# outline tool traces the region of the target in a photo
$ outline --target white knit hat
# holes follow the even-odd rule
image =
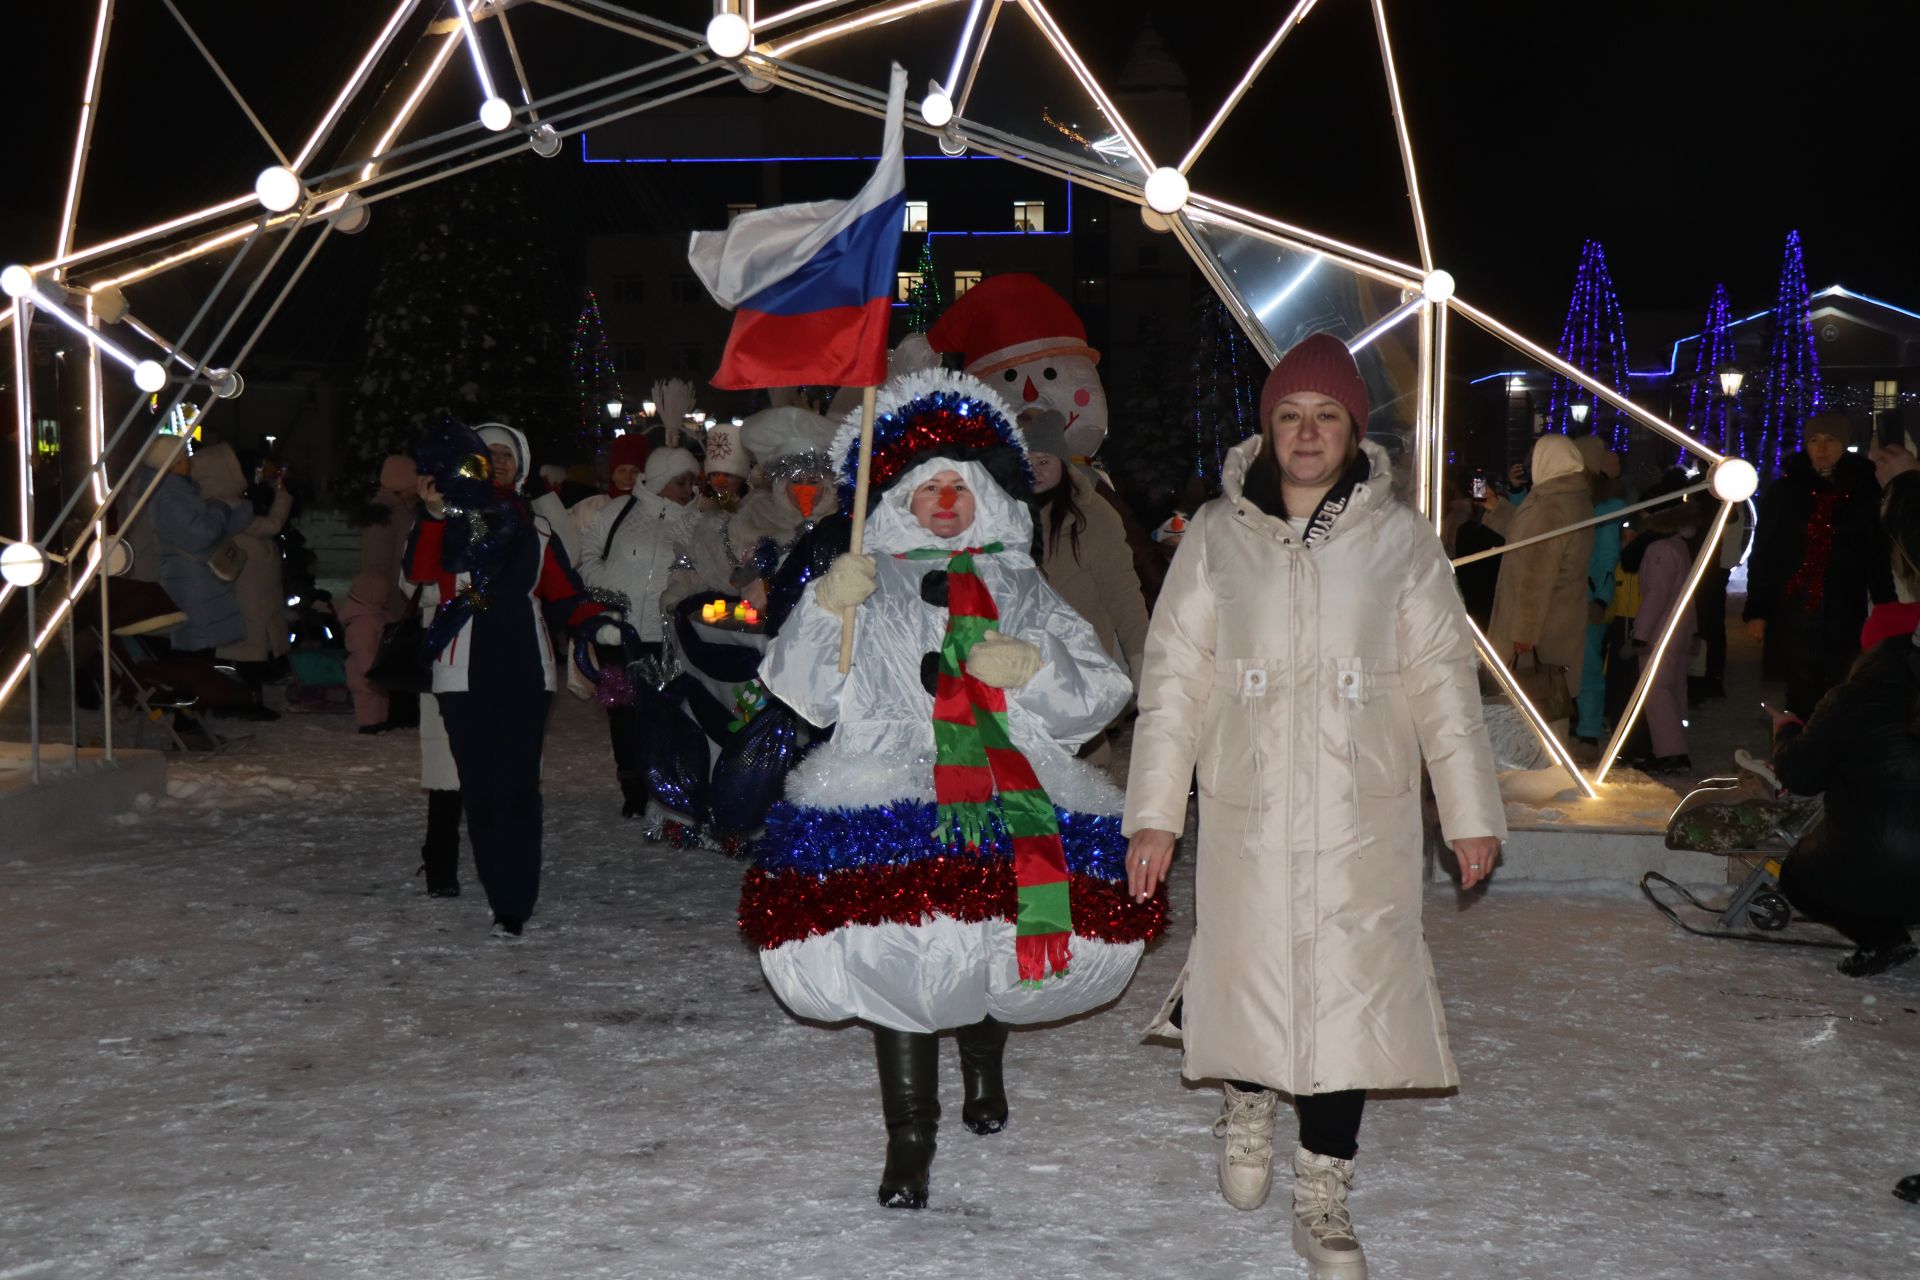
[[[707,426],[705,446],[705,469],[707,473],[724,473],[745,479],[750,475],[752,462],[743,438],[744,428],[725,422],[717,422]]]
[[[689,451],[678,447],[659,448],[649,454],[643,473],[643,485],[651,494],[660,495],[668,483],[676,477],[683,475],[698,475],[700,471],[699,463]]]

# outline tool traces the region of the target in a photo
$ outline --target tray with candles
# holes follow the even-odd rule
[[[715,596],[701,605],[699,611],[700,620],[703,624],[720,630],[754,634],[760,634],[763,629],[763,613],[749,601],[733,597]]]

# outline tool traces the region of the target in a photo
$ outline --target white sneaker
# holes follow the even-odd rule
[[[1291,1239],[1296,1252],[1310,1263],[1310,1273],[1317,1280],[1367,1280],[1365,1255],[1354,1231],[1346,1200],[1353,1181],[1353,1162],[1316,1154],[1301,1148],[1294,1155],[1294,1219]]]
[[[1225,1140],[1219,1160],[1219,1183],[1223,1196],[1231,1206],[1243,1210],[1257,1210],[1268,1197],[1272,1180],[1273,1130],[1278,1094],[1272,1090],[1241,1091],[1225,1083],[1222,1114],[1213,1125],[1214,1136]]]

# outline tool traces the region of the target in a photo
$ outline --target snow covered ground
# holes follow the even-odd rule
[[[1178,969],[1190,933],[1191,864],[1177,866],[1177,925],[1117,1006],[1068,1026],[1015,1033],[1009,1053],[1013,1126],[983,1139],[958,1126],[958,1065],[945,1057],[947,1113],[929,1212],[884,1212],[872,1200],[884,1144],[867,1033],[799,1024],[774,1004],[731,920],[741,867],[718,856],[641,845],[618,817],[597,711],[563,697],[549,738],[546,893],[526,943],[494,944],[476,882],[456,901],[427,900],[412,875],[423,820],[410,733],[360,739],[343,717],[286,717],[229,760],[173,768],[170,797],[93,833],[0,852],[0,993],[0,1277],[490,1277],[1297,1276],[1280,1193],[1260,1212],[1235,1213],[1214,1190],[1216,1093],[1181,1084],[1176,1051],[1137,1038]],[[1920,1210],[1887,1194],[1897,1177],[1920,1169],[1920,967],[1861,983],[1834,974],[1835,952],[1706,941],[1678,933],[1630,890],[1501,886],[1479,896],[1432,890],[1427,922],[1464,1080],[1458,1095],[1378,1098],[1369,1106],[1354,1208],[1378,1278],[1912,1277],[1920,1272]]]

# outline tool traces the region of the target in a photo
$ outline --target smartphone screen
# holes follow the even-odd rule
[[[1487,495],[1487,483],[1485,477],[1476,475],[1472,481],[1472,498],[1481,499]]]

